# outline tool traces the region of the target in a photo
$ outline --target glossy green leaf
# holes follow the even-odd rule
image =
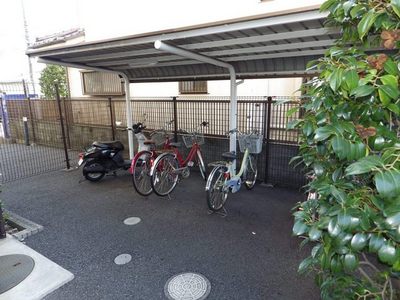
[[[400,0],[393,0],[391,1],[391,5],[393,9],[393,11],[398,15],[396,16],[400,17]]]
[[[379,194],[384,197],[387,198],[393,198],[399,195],[400,193],[400,171],[398,170],[391,170],[383,172],[377,173],[374,177],[375,184]]]
[[[347,197],[346,193],[344,191],[340,190],[339,190],[334,186],[332,184],[331,189],[331,193],[332,195],[338,202],[339,203],[343,204],[346,201]],[[338,220],[340,226],[340,217]]]
[[[376,234],[372,234],[369,241],[369,251],[372,252],[378,252],[381,247],[382,247],[385,242],[385,239],[381,236]]]
[[[355,5],[352,9],[351,8],[350,14],[352,18],[354,18],[360,14],[365,10],[364,6],[360,4]]]
[[[395,263],[396,259],[396,248],[392,245],[388,243],[384,243],[380,248],[378,252],[378,256],[381,261],[390,265],[392,265]]]
[[[308,137],[309,136],[312,134],[314,129],[313,128],[313,124],[310,122],[308,122],[306,121],[303,126],[302,130],[304,135]]]
[[[387,105],[387,108],[394,113],[398,115],[400,114],[400,110],[399,105],[394,103],[391,103]]]
[[[360,251],[367,245],[368,239],[366,234],[362,233],[356,233],[353,237],[351,241],[351,245],[352,249],[357,250],[355,251]]]
[[[383,163],[381,158],[377,156],[368,156],[360,159],[356,162],[348,166],[345,171],[345,175],[347,176],[354,175],[358,175],[370,172],[374,169],[378,167],[383,167]]]
[[[397,76],[399,73],[399,69],[398,69],[396,64],[393,60],[389,58],[384,64],[384,70],[391,75]]]
[[[380,85],[378,89],[379,95],[381,99],[381,102],[386,105],[385,102],[388,102],[384,100],[388,98],[390,99],[388,100],[393,99],[397,100],[397,99],[399,96],[399,90],[396,88],[391,87],[393,86],[387,85]],[[385,99],[382,99],[382,93],[385,97]]]
[[[308,271],[311,266],[312,266],[313,262],[313,258],[311,257],[307,257],[307,258],[303,260],[300,264],[298,268],[298,273],[303,274],[307,271]]]
[[[351,91],[353,90],[358,86],[359,76],[356,70],[353,69],[348,71],[345,74],[345,81],[349,89],[349,91]]]
[[[337,236],[341,233],[341,229],[339,225],[337,223],[336,219],[334,219],[332,218],[329,223],[328,226],[328,232],[332,237],[336,237]]]
[[[390,75],[385,75],[380,78],[380,79],[384,85],[386,85],[390,86],[395,89],[399,88],[398,87],[398,80],[397,76],[392,75],[388,74]]]
[[[361,20],[358,24],[357,28],[360,39],[364,39],[362,38],[367,34],[374,23],[378,15],[374,10],[369,10],[368,13],[363,16]]]
[[[331,135],[336,134],[336,132],[335,128],[332,127],[334,126],[326,125],[328,126],[321,127],[316,129],[315,134],[314,140],[317,141],[321,141],[325,140],[331,136]]]
[[[345,255],[343,259],[343,265],[346,271],[354,271],[358,266],[358,258],[353,253],[349,253]]]
[[[317,226],[312,226],[314,227],[310,227],[312,228],[310,229],[308,234],[311,241],[315,241],[319,239],[320,238],[322,233],[321,230],[318,229]]]
[[[337,91],[340,86],[342,82],[343,74],[343,70],[341,69],[335,69],[331,74],[331,75],[329,78],[329,82],[330,86],[333,91]]]
[[[293,227],[293,234],[297,236],[301,235],[305,233],[306,233],[308,228],[306,224],[305,225],[302,221],[298,220],[299,221],[296,221]]]
[[[374,141],[374,150],[379,151],[383,149],[385,143],[385,139],[381,136],[377,136]]]
[[[329,0],[325,1],[325,2],[321,4],[320,9],[320,11],[323,11],[321,12],[329,10],[329,8],[333,5],[337,3],[337,1],[335,0]]]
[[[343,268],[341,260],[336,256],[333,256],[331,260],[331,266],[330,266],[332,271],[335,273],[337,273],[341,272]]]
[[[396,227],[400,225],[400,212],[397,213],[393,215],[392,215],[386,219],[386,223],[390,226],[392,227]]]
[[[332,140],[332,148],[335,154],[342,160],[346,157],[350,147],[350,142],[347,140],[341,137],[335,136]]]
[[[372,94],[375,90],[376,89],[372,86],[368,85],[362,85],[357,87],[351,91],[351,95],[356,97],[357,98],[364,97]]]

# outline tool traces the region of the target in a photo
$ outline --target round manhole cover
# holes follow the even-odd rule
[[[124,220],[124,222],[125,225],[135,225],[139,223],[140,221],[141,223],[141,219],[137,217],[130,217]]]
[[[32,271],[35,265],[34,260],[30,257],[26,255],[18,254],[11,255],[0,256],[0,294],[5,292],[14,287],[24,280]]]
[[[201,274],[193,273],[183,273],[174,276],[168,280],[165,286],[164,290],[166,295],[168,299],[173,300],[201,300],[206,299],[210,292],[211,286],[209,280]]]
[[[115,264],[120,265],[126,264],[130,262],[132,258],[131,255],[127,254],[121,254],[117,256],[114,260]]]

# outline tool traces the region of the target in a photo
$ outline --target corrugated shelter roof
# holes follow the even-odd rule
[[[81,68],[114,71],[125,73],[131,82],[143,82],[166,81],[228,79],[229,75],[226,69],[157,50],[153,45],[156,40],[232,64],[237,72],[237,78],[280,77],[299,75],[304,75],[307,62],[321,56],[334,42],[338,38],[339,32],[333,29],[324,29],[323,24],[327,15],[319,12],[318,7],[314,6],[285,12],[267,14],[176,29],[155,32],[99,41],[83,43],[47,49],[30,49],[26,54],[59,64],[81,67]]]

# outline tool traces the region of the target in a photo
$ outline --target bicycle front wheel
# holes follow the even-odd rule
[[[157,195],[161,196],[165,196],[171,193],[177,184],[179,175],[176,171],[179,167],[179,164],[177,160],[174,155],[170,153],[166,153],[157,159],[154,164],[152,168],[151,183],[153,190]]]
[[[251,154],[249,154],[247,161],[247,165],[245,170],[243,174],[243,180],[246,187],[249,190],[253,189],[255,185],[257,177],[257,159],[255,155]]]
[[[222,209],[227,199],[228,194],[228,190],[225,185],[226,180],[224,175],[227,171],[227,167],[223,166],[216,166],[211,172],[207,180],[206,188],[207,198],[207,204],[210,210],[214,211],[218,211]]]
[[[200,151],[198,149],[197,156],[198,164],[200,173],[202,177],[206,182],[207,178],[207,171]]]
[[[152,153],[149,151],[141,151],[135,156],[132,169],[132,177],[133,185],[135,189],[140,195],[147,196],[152,193],[152,189],[150,177],[150,173],[152,161]]]

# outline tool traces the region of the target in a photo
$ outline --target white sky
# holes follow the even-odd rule
[[[0,81],[8,81],[28,79],[28,60],[24,53],[26,48],[22,12],[22,1],[25,6],[26,17],[31,43],[38,37],[77,27],[85,28],[86,40],[93,40],[173,28],[263,13],[270,11],[288,9],[294,7],[308,6],[322,3],[324,0],[278,0],[261,2],[256,0],[136,0],[1,0],[0,2]],[[34,72],[37,79],[42,66],[34,63]]]

